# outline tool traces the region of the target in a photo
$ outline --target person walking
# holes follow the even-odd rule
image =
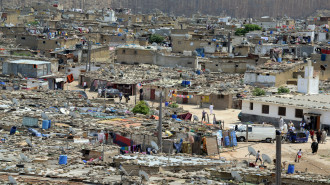
[[[294,161],[299,163],[300,160],[302,156],[302,153],[301,148],[297,153],[296,160]]]
[[[205,123],[206,119],[206,112],[203,108],[202,117],[202,121],[204,121]]]
[[[122,97],[123,95],[121,91],[119,94],[119,100],[121,104]]]
[[[255,162],[257,165],[257,162],[259,159],[262,164],[262,159],[260,157],[260,152],[259,149],[256,155],[256,162]]]
[[[322,134],[321,130],[319,129],[316,134],[318,144],[319,143],[321,142]]]
[[[301,122],[300,125],[300,131],[304,131],[305,129],[306,122],[305,124],[305,122]]]
[[[314,140],[314,133],[315,135],[313,128],[311,131],[310,129],[310,135],[313,142]]]
[[[318,144],[314,139],[311,145],[313,155],[314,154],[316,154],[318,150]]]
[[[284,120],[281,116],[279,120],[279,125],[280,131],[283,131],[284,121]]]
[[[102,88],[98,88],[98,97],[102,97]]]
[[[321,140],[322,144],[326,142],[327,133],[324,128],[322,131],[322,136]]]
[[[213,113],[213,109],[214,107],[212,103],[211,103],[209,107],[210,111],[210,115],[214,114]]]
[[[87,87],[87,82],[83,82],[83,87],[85,92]]]

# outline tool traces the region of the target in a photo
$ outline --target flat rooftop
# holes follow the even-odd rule
[[[325,110],[330,109],[330,94],[319,94],[317,95],[300,95],[292,96],[294,95],[278,96],[270,96],[254,98],[250,99],[251,102],[262,102],[272,104],[276,104],[292,106],[297,107],[315,109],[320,109]]]
[[[51,64],[51,62],[46,61],[30,60],[21,59],[21,60],[8,61],[8,63],[24,64],[31,64],[36,65],[47,64]]]

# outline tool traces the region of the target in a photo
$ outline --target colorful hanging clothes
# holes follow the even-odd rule
[[[133,145],[133,141],[129,139],[124,137],[117,134],[114,134],[113,140],[113,144],[114,143],[122,147],[126,147],[131,146]],[[128,148],[127,149],[128,151]]]

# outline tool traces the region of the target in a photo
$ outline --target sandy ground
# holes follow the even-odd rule
[[[286,169],[287,169],[288,164],[294,164],[297,171],[305,171],[313,173],[327,175],[330,177],[330,137],[327,138],[328,142],[324,144],[319,144],[319,152],[315,155],[312,154],[311,145],[311,139],[306,143],[286,143],[282,144],[282,162],[287,162]],[[229,160],[236,160],[240,161],[244,160],[251,161],[255,161],[255,156],[247,156],[248,152],[248,146],[252,146],[256,151],[260,150],[261,154],[266,154],[272,158],[270,159],[274,159],[276,154],[275,150],[276,144],[274,143],[250,142],[239,142],[237,147],[223,150],[219,156],[224,157]],[[239,123],[237,116],[241,110],[231,109],[226,110],[215,110],[213,111],[216,116],[217,120],[223,120],[226,128],[232,127],[235,123]],[[196,105],[184,105],[180,104],[180,106],[187,110],[194,115],[197,115],[200,119],[203,110]],[[75,90],[81,90],[81,88],[77,86],[79,82],[75,81],[69,85],[67,89],[67,87],[64,89]],[[296,154],[300,148],[302,150],[303,154],[302,158],[299,163],[294,162]],[[86,90],[87,95],[90,99],[97,98],[97,93]],[[130,104],[135,104],[135,98],[131,96]],[[159,104],[155,102],[149,104],[155,107],[159,105]],[[266,164],[270,167],[273,167],[273,164]],[[119,101],[118,97],[115,101]],[[210,112],[206,108],[205,111]],[[210,117],[210,121],[213,120],[213,116],[212,119]]]

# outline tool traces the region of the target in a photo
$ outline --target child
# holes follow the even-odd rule
[[[297,161],[298,163],[301,157],[302,157],[302,153],[301,149],[300,149],[297,154],[296,162]]]

